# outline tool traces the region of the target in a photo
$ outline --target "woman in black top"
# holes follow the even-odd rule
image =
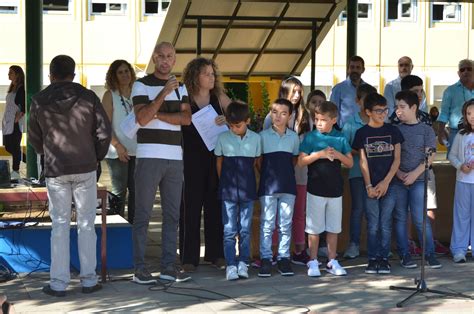
[[[200,254],[200,231],[201,213],[204,209],[204,235],[205,251],[204,260],[222,269],[225,265],[223,250],[223,231],[221,207],[217,198],[218,180],[215,157],[213,151],[209,151],[193,124],[189,126],[182,126],[183,140],[184,182],[180,221],[180,256],[184,271],[193,272],[199,264]],[[225,124],[224,112],[230,100],[224,93],[217,71],[217,66],[212,59],[196,58],[187,65],[183,74],[183,79],[187,89],[193,114],[210,104],[218,115],[215,120],[208,123]]]
[[[6,98],[6,106],[2,122],[3,144],[7,152],[11,154],[13,161],[11,177],[12,180],[16,180],[20,179],[19,171],[21,158],[21,144],[22,132],[20,129],[20,121],[24,115],[25,111],[25,93],[24,84],[25,76],[21,67],[13,64],[9,69],[8,76],[11,81]]]

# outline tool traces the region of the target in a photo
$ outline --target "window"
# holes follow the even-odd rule
[[[358,3],[358,19],[367,20],[371,20],[372,16],[372,0],[359,0]],[[343,21],[347,20],[347,11],[345,8],[341,13],[339,20]]]
[[[453,2],[435,2],[431,4],[431,22],[461,22],[461,4]]]
[[[10,85],[0,85],[0,103],[4,103],[6,101],[6,97],[8,89]]]
[[[43,11],[44,13],[55,12],[69,12],[69,8],[70,0],[43,0]]]
[[[415,21],[416,17],[416,10],[417,0],[387,0],[386,11],[387,17],[387,21]]]
[[[171,0],[145,0],[143,1],[144,15],[151,15],[162,14],[166,13],[168,9],[171,2]]]
[[[19,0],[0,0],[0,13],[10,13],[14,14],[18,12],[19,2]]]
[[[127,10],[127,5],[124,1],[116,0],[90,0],[89,5],[89,9],[90,15],[124,15]]]

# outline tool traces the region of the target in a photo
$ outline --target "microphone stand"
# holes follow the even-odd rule
[[[411,291],[415,291],[406,298],[400,302],[395,305],[400,308],[408,301],[415,296],[419,294],[426,293],[431,293],[435,294],[439,297],[444,296],[466,298],[470,299],[474,299],[474,297],[469,296],[461,293],[453,292],[447,292],[438,290],[428,289],[425,279],[425,258],[426,232],[427,210],[427,188],[429,172],[429,168],[428,161],[434,150],[428,150],[425,154],[424,186],[423,219],[422,226],[422,240],[421,247],[422,251],[421,270],[421,274],[419,279],[415,277],[414,284],[415,282],[416,287],[410,287],[390,286],[389,289],[392,290]]]

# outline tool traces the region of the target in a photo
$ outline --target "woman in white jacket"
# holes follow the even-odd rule
[[[455,263],[465,263],[467,250],[469,243],[474,246],[474,98],[463,104],[462,113],[464,120],[462,129],[456,136],[450,151],[448,158],[452,165],[457,169],[454,201],[453,218],[453,227],[450,248]]]

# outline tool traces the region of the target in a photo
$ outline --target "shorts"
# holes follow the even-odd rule
[[[334,198],[332,197],[324,197],[316,196],[310,193],[307,193],[306,225],[305,233],[316,235],[326,231],[332,233],[340,233],[342,229],[341,227],[342,215],[342,196]]]
[[[436,184],[435,177],[433,169],[429,169],[429,178],[427,186],[428,186],[427,191],[427,209],[437,209],[436,187]]]

